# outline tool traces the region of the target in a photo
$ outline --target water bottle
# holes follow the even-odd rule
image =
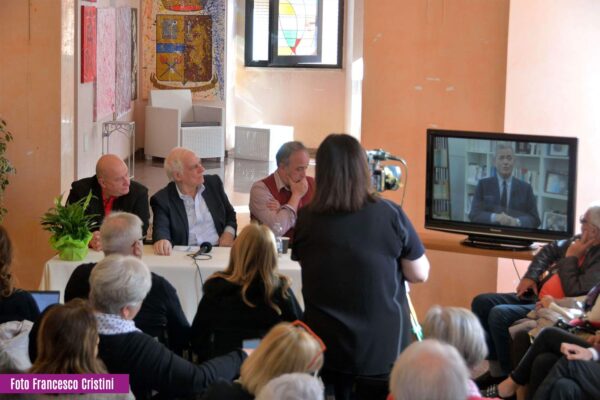
[[[280,255],[282,253],[283,249],[282,237],[283,235],[283,228],[281,224],[279,223],[274,223],[272,229],[275,236],[276,242],[277,251]]]

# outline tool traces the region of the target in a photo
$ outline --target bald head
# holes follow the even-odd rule
[[[124,162],[117,156],[113,154],[106,154],[99,159],[96,165],[96,174],[99,183],[103,191],[103,196],[107,197],[111,196],[118,197],[125,195],[129,192],[130,181],[128,168]]]

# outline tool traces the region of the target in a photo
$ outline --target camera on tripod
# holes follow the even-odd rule
[[[401,185],[402,171],[400,165],[384,165],[380,162],[387,161],[398,161],[407,169],[407,165],[405,160],[399,157],[393,155],[381,149],[375,149],[366,151],[367,155],[369,168],[371,172],[372,187],[378,192],[382,192],[388,190],[398,190]]]

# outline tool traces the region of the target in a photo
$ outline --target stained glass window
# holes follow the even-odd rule
[[[246,15],[245,60],[247,66],[337,67],[341,67],[342,49],[343,0],[246,0]]]

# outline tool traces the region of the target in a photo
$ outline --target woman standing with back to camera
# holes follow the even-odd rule
[[[305,321],[324,341],[327,347],[322,375],[329,392],[333,388],[337,400],[352,398],[352,386],[356,377],[387,378],[398,355],[410,342],[410,321],[404,282],[424,282],[428,277],[429,263],[424,253],[424,248],[410,221],[398,205],[373,194],[365,150],[355,138],[344,134],[330,134],[320,146],[316,158],[316,192],[310,205],[300,210],[296,226],[292,257],[300,262],[302,271],[303,293],[305,304]]]

